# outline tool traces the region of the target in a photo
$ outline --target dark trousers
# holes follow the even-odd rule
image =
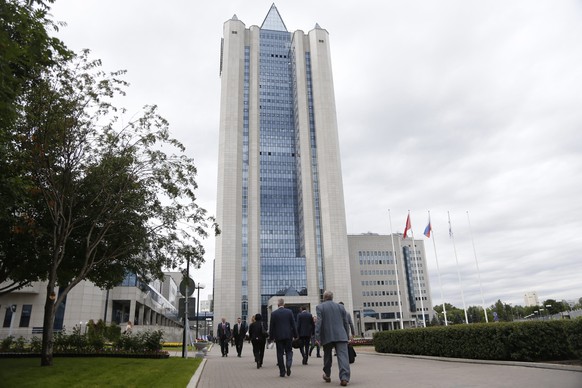
[[[244,336],[236,338],[235,339],[235,344],[238,356],[241,356],[244,340]]]
[[[283,340],[277,340],[276,343],[277,358],[278,364],[280,371],[280,375],[283,376],[286,372],[286,368],[290,369],[292,365],[293,356],[292,345],[292,339],[285,339]],[[285,363],[284,360],[284,354],[285,356]]]
[[[312,353],[312,352],[315,347],[317,348],[317,352],[316,353],[317,357],[320,357],[320,345],[314,340],[313,340],[310,347],[309,352],[310,357]]]
[[[263,340],[252,340],[253,354],[254,354],[255,362],[259,363],[261,366],[263,363],[264,354],[266,343],[266,339],[261,339]]]
[[[228,349],[229,341],[227,337],[222,337],[219,339],[221,348],[221,352],[223,356],[228,354]]]
[[[306,363],[309,356],[310,338],[312,337],[301,337],[300,336],[301,342],[302,340],[300,350],[303,357],[304,364],[305,363]]]

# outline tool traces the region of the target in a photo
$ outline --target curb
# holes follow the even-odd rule
[[[557,364],[526,362],[512,361],[490,360],[472,359],[452,358],[416,355],[399,354],[370,352],[366,352],[362,351],[362,353],[387,357],[400,357],[418,359],[422,359],[446,362],[452,362],[474,364],[485,364],[507,366],[529,367],[530,368],[547,369],[569,371],[578,372],[582,373],[582,367],[580,366]]]
[[[204,368],[207,361],[206,357],[205,359],[203,359],[201,363],[192,377],[187,386],[187,388],[196,388],[200,379],[202,373]]]

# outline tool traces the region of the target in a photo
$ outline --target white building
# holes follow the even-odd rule
[[[348,236],[354,312],[354,322],[357,334],[369,336],[376,331],[400,329],[401,325],[405,328],[422,326],[429,323],[433,315],[429,278],[423,240],[414,240],[414,249],[412,249],[412,238],[402,239],[402,234],[382,235],[368,233]]]
[[[524,304],[526,307],[529,306],[539,306],[539,301],[538,296],[536,291],[531,291],[533,292],[526,292],[524,295]]]
[[[84,330],[89,320],[97,321],[102,320],[108,324],[114,323],[123,327],[130,320],[134,325],[134,332],[145,330],[163,330],[165,341],[180,341],[182,329],[177,317],[177,308],[169,299],[176,299],[176,283],[169,277],[164,283],[157,281],[147,284],[143,283],[134,275],[128,275],[120,285],[109,290],[99,288],[89,281],[82,281],[70,291],[57,310],[54,329],[58,331],[65,329],[69,332],[76,326]],[[31,286],[0,296],[0,318],[2,322],[0,329],[0,339],[10,335],[17,337],[22,336],[28,339],[35,335],[40,336],[42,332],[46,294],[46,282],[35,282]],[[162,295],[164,290],[168,291],[167,296]],[[15,305],[15,312],[11,310]]]
[[[268,318],[268,311],[280,296],[284,296],[288,307],[297,310],[299,305],[306,304],[312,309],[320,302],[324,290],[329,289],[351,310],[352,299],[342,178],[329,37],[328,32],[317,25],[306,34],[302,31],[289,32],[274,4],[260,27],[255,25],[248,27],[235,16],[224,23],[220,65],[221,95],[217,203],[217,220],[222,232],[216,239],[216,257],[214,271],[214,314],[217,320],[223,317],[232,322],[239,316],[247,319],[257,312]]]

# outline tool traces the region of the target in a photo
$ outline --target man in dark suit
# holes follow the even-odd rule
[[[217,330],[217,334],[221,348],[222,357],[228,357],[228,347],[229,341],[231,337],[231,329],[229,324],[223,316],[218,326]]]
[[[274,311],[271,314],[269,330],[269,338],[276,342],[277,359],[280,372],[280,377],[290,376],[293,356],[292,347],[292,340],[297,337],[297,329],[294,317],[292,311],[284,307],[284,299],[280,298],[278,301],[278,308]],[[283,357],[284,353],[286,356],[285,364]]]
[[[327,382],[331,381],[330,377],[332,362],[332,348],[336,351],[341,386],[347,386],[350,379],[350,369],[348,351],[348,342],[351,338],[347,313],[343,305],[333,302],[333,293],[330,291],[325,291],[323,295],[323,302],[316,307],[317,318],[315,330],[316,339],[321,341],[324,351],[323,379]]]
[[[300,351],[303,357],[302,364],[307,366],[308,362],[310,341],[311,337],[314,332],[314,328],[313,317],[311,313],[307,311],[306,306],[302,306],[300,312],[297,317],[297,328],[299,337],[301,341]]]
[[[237,324],[234,325],[233,331],[233,335],[238,357],[241,357],[242,350],[244,341],[248,328],[245,321],[241,321],[240,316],[237,320]]]

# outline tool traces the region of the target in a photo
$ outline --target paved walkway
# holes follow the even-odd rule
[[[531,363],[491,362],[377,354],[371,349],[359,349],[355,364],[351,364],[351,383],[347,386],[356,388],[401,387],[476,387],[581,388],[582,384],[582,367]],[[242,358],[236,357],[236,351],[232,347],[228,358],[221,357],[219,346],[213,346],[189,384],[188,388],[287,387],[299,388],[304,387],[329,388],[339,386],[338,372],[335,358],[330,385],[322,379],[322,358],[309,358],[309,365],[302,365],[299,351],[294,349],[294,363],[291,376],[281,378],[276,364],[276,354],[274,349],[267,349],[265,353],[264,366],[257,370],[252,353],[252,346],[245,342]]]

